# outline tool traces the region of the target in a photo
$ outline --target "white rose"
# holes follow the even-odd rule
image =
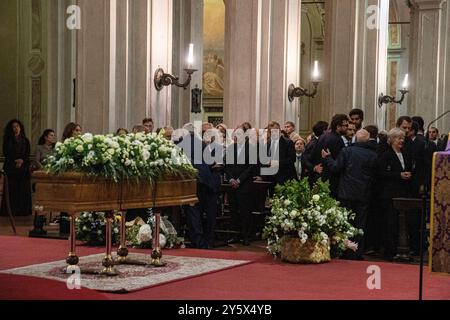
[[[287,207],[288,206],[291,204],[291,201],[289,200],[285,200],[284,203]]]
[[[150,241],[152,238],[152,231],[150,225],[146,224],[145,224],[140,227],[138,234],[136,238],[138,242],[138,244],[142,244],[141,243]]]
[[[80,153],[81,153],[85,150],[84,149],[82,145],[78,145],[76,148],[76,151]]]
[[[86,133],[81,137],[82,139],[82,140],[88,143],[93,141],[93,135],[90,133]]]
[[[115,151],[115,150],[111,148],[107,150],[110,155],[114,155]]]
[[[144,139],[145,141],[145,137],[143,133],[139,132],[135,134],[135,138],[139,140],[140,140]]]
[[[146,162],[150,157],[150,152],[148,150],[144,149],[143,152],[143,157]]]
[[[317,195],[313,195],[312,199],[314,199],[312,200],[316,202],[320,200],[320,196],[316,194]]]

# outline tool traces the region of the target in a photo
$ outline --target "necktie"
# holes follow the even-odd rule
[[[302,171],[301,156],[302,155],[297,155],[297,166],[296,166],[298,178],[299,176],[300,178]]]
[[[268,140],[267,143],[267,154],[270,158],[272,154],[271,153],[271,140]]]

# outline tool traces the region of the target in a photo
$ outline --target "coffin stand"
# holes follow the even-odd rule
[[[33,182],[37,184],[33,198],[33,207],[42,211],[50,211],[67,212],[70,217],[70,250],[66,261],[70,269],[78,264],[79,259],[76,253],[76,243],[75,220],[80,213],[86,211],[106,211],[106,255],[102,262],[104,268],[102,273],[108,275],[116,275],[117,273],[114,268],[114,261],[111,255],[112,250],[111,231],[113,212],[117,211],[121,213],[120,245],[118,251],[118,263],[126,263],[128,252],[125,240],[125,211],[130,209],[143,208],[155,208],[185,205],[193,205],[198,201],[196,193],[197,183],[195,179],[184,180],[173,176],[168,176],[152,184],[147,180],[124,180],[117,183],[104,178],[88,176],[82,173],[70,172],[59,175],[54,175],[41,171],[33,172]],[[152,259],[160,262],[161,253],[160,248],[155,248],[152,254]]]

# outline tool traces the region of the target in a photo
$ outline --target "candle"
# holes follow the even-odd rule
[[[407,89],[409,85],[409,80],[408,82],[409,78],[409,75],[407,74],[406,73],[402,86],[403,89]]]
[[[313,70],[312,79],[313,81],[317,81],[319,78],[319,70],[318,61],[316,61],[318,60],[314,61],[314,66]]]
[[[189,46],[189,50],[187,62],[188,66],[188,69],[192,69],[193,68],[194,58],[194,44],[191,43]]]

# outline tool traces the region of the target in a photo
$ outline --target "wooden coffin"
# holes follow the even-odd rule
[[[44,211],[66,212],[73,214],[85,211],[124,210],[128,209],[158,207],[168,207],[188,204],[192,205],[198,202],[196,193],[197,184],[195,179],[184,180],[170,176],[158,181],[152,185],[148,180],[133,181],[127,180],[117,183],[107,179],[88,176],[82,173],[70,172],[59,175],[54,175],[41,171],[33,172],[32,180],[35,185],[35,192],[33,196],[33,207],[39,206]],[[156,196],[154,204],[154,192],[156,186]]]

